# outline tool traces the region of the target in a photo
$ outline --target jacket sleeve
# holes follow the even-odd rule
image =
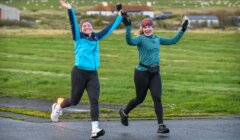
[[[182,37],[184,33],[185,32],[179,31],[181,32],[177,32],[179,33],[174,36],[175,37],[169,38],[161,38],[160,36],[160,44],[163,45],[167,45],[176,44]]]
[[[75,41],[79,39],[80,39],[80,31],[76,16],[75,17],[74,9],[72,8],[68,10],[68,14],[71,26],[73,40],[75,40]]]
[[[139,37],[133,38],[131,36],[131,26],[126,26],[126,40],[128,45],[135,46],[140,44],[141,42],[140,38]]]
[[[118,15],[112,23],[107,26],[101,31],[97,33],[96,32],[96,37],[97,37],[99,41],[100,39],[100,41],[107,37],[108,35],[114,31],[114,29],[116,29],[119,24],[120,24],[122,20],[122,16],[120,16]]]

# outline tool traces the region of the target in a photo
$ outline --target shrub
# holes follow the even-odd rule
[[[19,21],[5,20],[0,20],[0,27],[8,26],[13,27],[11,26],[24,27],[29,27],[32,25],[30,23]]]

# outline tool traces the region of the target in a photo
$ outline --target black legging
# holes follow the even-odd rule
[[[136,97],[130,100],[128,104],[124,110],[125,113],[127,114],[138,105],[143,102],[147,94],[148,89],[150,89],[151,94],[154,104],[155,111],[158,121],[159,124],[163,123],[163,113],[161,100],[162,86],[161,77],[159,73],[150,73],[146,71],[140,71],[135,69],[134,77],[136,92]]]
[[[97,71],[87,71],[78,69],[75,65],[72,70],[71,77],[71,99],[66,99],[61,103],[61,107],[63,108],[78,104],[86,88],[91,106],[91,115],[92,121],[98,121],[99,115],[99,102],[100,86],[99,82],[98,75]]]

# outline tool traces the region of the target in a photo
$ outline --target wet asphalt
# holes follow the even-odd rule
[[[222,117],[192,118],[191,117],[180,120],[165,120],[165,123],[170,130],[170,132],[167,136],[163,136],[156,133],[157,129],[157,124],[156,120],[147,121],[143,120],[129,121],[130,125],[126,127],[121,124],[119,120],[112,121],[100,120],[100,127],[106,131],[105,135],[99,138],[99,140],[240,140],[240,116],[224,116]],[[0,111],[0,140],[89,140],[91,132],[91,122],[89,121],[77,119],[78,120],[60,120],[60,122],[54,123],[50,119],[43,119],[25,116],[18,114]],[[51,105],[54,101],[22,99],[14,98],[0,98],[0,107],[28,108],[32,109],[50,111],[51,109]],[[76,111],[89,110],[89,105],[82,104],[75,107],[71,107],[63,111]],[[122,106],[108,105],[100,105],[103,107],[113,109],[118,109]],[[5,116],[14,116],[17,118],[24,118],[25,121],[10,119]]]
[[[236,118],[205,120],[170,120],[164,121],[170,129],[170,132],[168,136],[162,136],[156,133],[157,129],[156,121],[131,121],[128,127],[124,126],[118,121],[100,121],[100,127],[106,130],[106,134],[98,139],[103,140],[240,140],[240,120],[237,116]],[[40,123],[20,121],[10,119],[6,118],[0,118],[0,139],[3,140],[90,140],[91,122],[87,121],[63,122],[54,123],[50,122],[46,123]]]

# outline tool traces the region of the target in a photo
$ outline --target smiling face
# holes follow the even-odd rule
[[[81,27],[81,30],[83,33],[89,35],[90,37],[93,31],[93,28],[90,22],[84,22]]]
[[[153,33],[153,26],[144,26],[143,25],[142,30],[145,36],[151,36]]]
[[[142,30],[142,34],[144,34],[146,36],[151,36],[153,33],[153,21],[149,19],[144,19],[143,21],[142,19],[140,30]]]

